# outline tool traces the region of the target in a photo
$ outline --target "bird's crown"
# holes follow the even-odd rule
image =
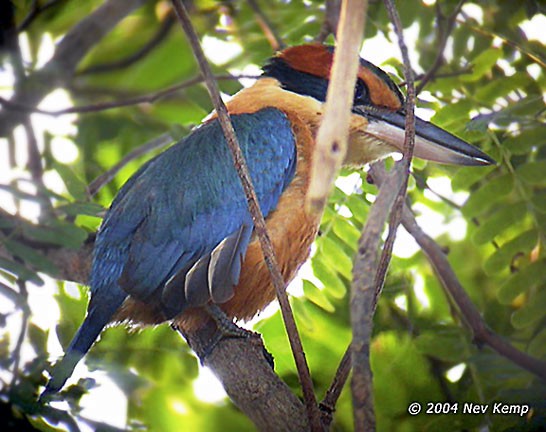
[[[320,101],[325,101],[333,59],[334,47],[320,44],[308,44],[288,48],[280,52],[269,60],[263,69],[265,76],[275,78],[285,90],[312,97]],[[404,102],[404,97],[397,86],[384,71],[364,59],[360,59],[360,61],[355,89],[354,104],[396,111],[400,110]]]

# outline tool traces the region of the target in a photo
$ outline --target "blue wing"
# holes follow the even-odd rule
[[[229,281],[229,289],[237,283],[240,269],[240,259],[246,251],[253,227],[245,196],[218,121],[212,121],[195,130],[188,138],[164,152],[141,170],[128,186],[124,187],[104,222],[97,240],[91,283],[92,296],[109,288],[118,281],[125,292],[145,302],[172,306],[172,299],[165,299],[172,291],[185,292],[171,283],[172,290],[164,290],[166,284],[175,277],[186,274],[186,289],[192,290],[188,276],[198,277],[207,274],[207,280],[200,290],[208,291],[213,300],[226,301],[229,296],[224,293],[214,300],[215,290],[222,290],[222,283]],[[283,190],[293,178],[296,159],[296,148],[290,124],[284,114],[278,110],[270,108],[253,114],[232,116],[232,121],[251,174],[261,208],[265,216],[274,209]],[[209,259],[208,272],[191,270],[199,261],[201,265]],[[180,298],[178,308],[183,307],[187,299]]]
[[[157,307],[169,318],[183,311],[185,307],[200,305],[212,299],[216,304],[228,301],[239,278],[241,263],[253,232],[253,224],[242,187],[218,121],[214,120],[196,129],[186,138],[147,163],[123,186],[106,215],[96,240],[90,283],[91,297],[87,316],[45,390],[52,393],[62,387],[79,359],[84,355],[128,295]],[[280,110],[268,108],[252,114],[231,115],[231,119],[250,172],[262,211],[265,217],[275,208],[282,193],[294,176],[296,161],[295,139],[289,121]]]

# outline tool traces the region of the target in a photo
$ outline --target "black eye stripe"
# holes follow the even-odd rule
[[[328,81],[326,79],[293,69],[282,59],[278,58],[274,58],[263,67],[264,75],[277,79],[280,83],[282,88],[299,94],[313,97],[321,102],[325,102],[328,85]]]

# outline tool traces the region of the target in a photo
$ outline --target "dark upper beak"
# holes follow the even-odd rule
[[[427,160],[441,163],[472,166],[496,164],[496,161],[482,151],[431,123],[416,117],[415,122],[415,139],[414,156]],[[385,110],[373,110],[365,109],[355,106],[352,111],[368,118],[369,123],[366,129],[366,133],[373,135],[380,139],[393,145],[401,151],[403,150],[405,123],[405,113],[401,111],[393,112]]]

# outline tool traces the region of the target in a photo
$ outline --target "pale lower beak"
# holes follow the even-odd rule
[[[415,139],[414,156],[424,159],[440,163],[472,166],[496,164],[496,161],[482,151],[433,124],[416,117],[415,122]],[[374,136],[385,142],[390,143],[402,152],[405,132],[405,114],[400,111],[396,112],[375,110],[360,111],[357,107],[353,107],[354,112],[365,116],[369,122],[365,132]]]

